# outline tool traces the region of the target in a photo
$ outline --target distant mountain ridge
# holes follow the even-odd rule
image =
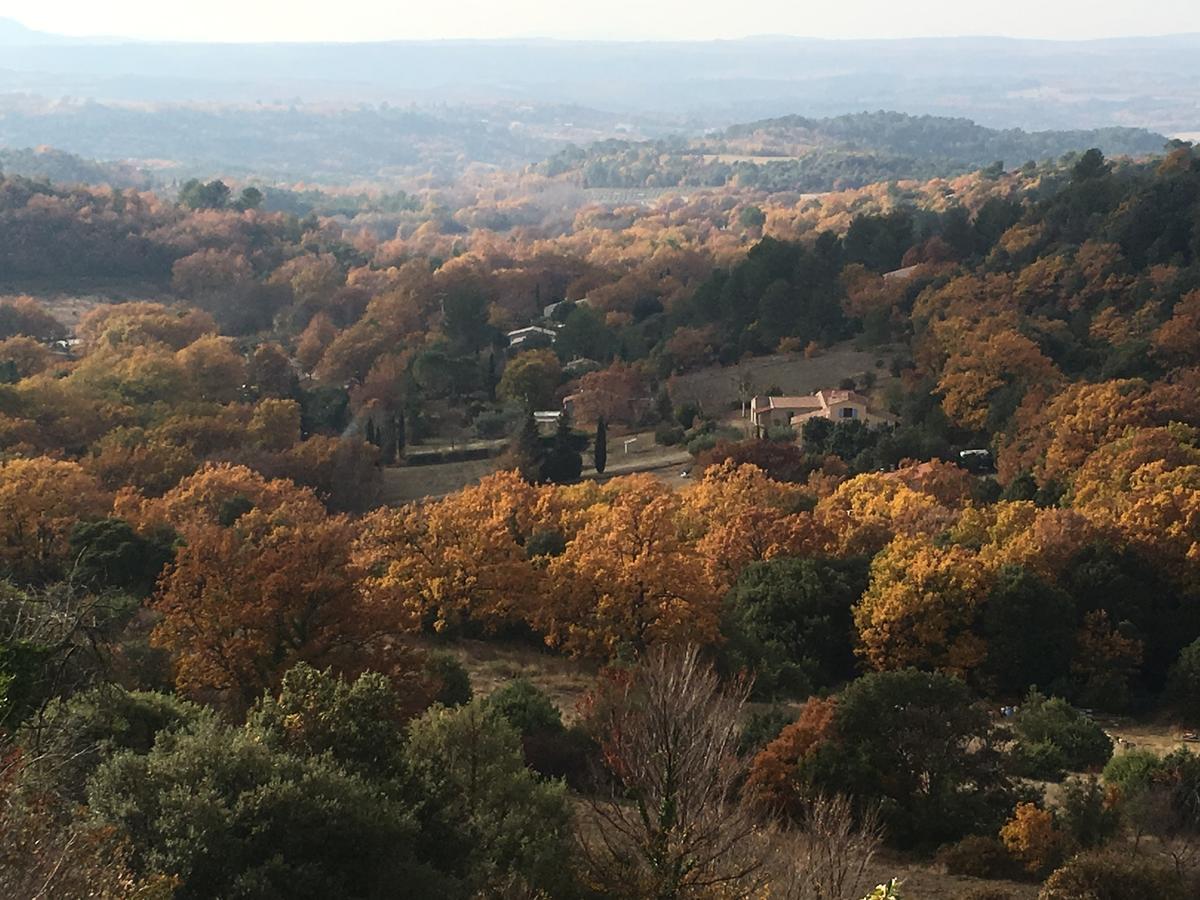
[[[64,39],[59,36],[33,30],[13,19],[0,17],[0,46],[33,45],[59,42]]]
[[[472,103],[573,104],[627,116],[648,115],[676,126],[719,127],[796,112],[827,118],[869,108],[966,118],[997,128],[1053,129],[1129,125],[1170,133],[1200,130],[1200,35],[1066,42],[973,38],[840,41],[774,37],[708,42],[618,42],[546,40],[386,42],[355,44],[218,44],[125,42],[116,47],[99,38],[48,42],[11,27],[0,71],[0,90],[19,90],[52,97],[83,96],[102,101],[241,103],[278,100],[323,104]]]
[[[903,155],[955,158],[982,166],[998,159],[1016,163],[1029,159],[1038,160],[1096,146],[1109,155],[1138,155],[1160,151],[1168,137],[1145,128],[1120,127],[1033,131],[1018,128],[1000,129],[985,127],[965,117],[915,116],[893,111],[878,110],[817,119],[791,115],[730,126],[723,133],[724,139],[763,150],[777,149],[790,153],[809,142],[830,142],[849,149],[867,149]]]
[[[33,29],[12,18],[0,17],[0,47],[29,47],[98,45],[103,46],[118,43],[142,43],[130,38],[96,35],[77,37]],[[4,62],[0,59],[0,69]]]
[[[449,184],[472,164],[515,171],[524,168],[586,188],[652,188],[737,186],[766,191],[820,192],[886,181],[953,176],[1002,162],[1011,168],[1097,147],[1110,156],[1143,156],[1161,152],[1168,138],[1146,129],[1122,128],[1036,132],[988,129],[969,120],[878,112],[819,119],[793,115],[732,126],[720,131],[647,140],[612,138],[568,144],[555,122],[570,117],[579,134],[612,132],[617,126],[611,116],[576,108],[534,110],[459,108],[438,112],[397,109],[322,111],[298,109],[134,109],[86,103],[31,114],[0,108],[0,171],[60,181],[142,187],[192,176],[250,178],[272,183],[307,181],[328,185],[373,181],[411,188],[431,174]]]
[[[136,167],[117,162],[101,163],[53,148],[44,147],[16,149],[7,149],[0,147],[0,173],[48,181],[58,184],[105,184],[118,188],[132,187],[142,189],[151,187],[153,182],[149,174]]]
[[[1097,147],[1109,156],[1143,156],[1161,152],[1168,140],[1164,135],[1137,127],[1031,132],[1018,129],[990,129],[963,118],[917,116],[883,111],[817,119],[794,115],[732,126],[722,131],[689,140],[678,138],[639,142],[608,139],[586,148],[569,147],[535,168],[547,177],[573,176],[584,188],[715,187],[731,183],[760,190],[813,192],[860,187],[874,182],[951,176],[1001,163],[1013,168],[1029,161],[1038,162]]]

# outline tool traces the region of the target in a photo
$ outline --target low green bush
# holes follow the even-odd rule
[[[1048,698],[1032,689],[1012,720],[1012,729],[1018,741],[1012,755],[1019,774],[1035,778],[1060,779],[1065,771],[1088,771],[1101,769],[1112,756],[1113,742],[1096,722],[1060,698]]]
[[[470,702],[473,696],[469,674],[460,661],[453,654],[445,652],[437,652],[429,655],[425,663],[425,673],[435,684],[434,700],[448,707],[460,706]]]
[[[675,446],[681,443],[684,439],[684,428],[678,425],[667,423],[663,423],[655,428],[655,441],[662,446]]]

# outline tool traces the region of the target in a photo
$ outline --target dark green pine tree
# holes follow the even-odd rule
[[[605,419],[602,415],[597,422],[596,433],[594,443],[594,464],[596,472],[602,474],[605,470],[607,458],[607,431]]]
[[[569,418],[565,412],[560,415],[555,435],[551,446],[543,461],[542,468],[543,480],[559,483],[570,483],[579,479],[582,469],[582,458],[579,450],[577,437],[572,430]]]
[[[498,382],[496,371],[495,351],[494,350],[489,353],[486,377],[486,385],[489,399],[493,401],[496,399],[496,389]]]
[[[517,470],[521,477],[531,483],[539,481],[542,474],[543,450],[536,422],[532,414],[528,414],[520,430],[510,444],[506,454],[505,468]]]

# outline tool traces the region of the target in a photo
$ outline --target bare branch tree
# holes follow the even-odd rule
[[[695,647],[684,650],[655,649],[644,660],[604,718],[600,739],[606,762],[616,785],[610,797],[592,802],[593,821],[580,831],[583,850],[595,881],[615,895],[663,900],[714,895],[731,898],[749,897],[767,881],[763,862],[770,848],[751,810],[738,798],[738,787],[746,766],[738,751],[741,715],[750,686],[740,680],[723,688],[713,668],[702,662]]]
[[[795,831],[778,831],[772,840],[771,869],[771,896],[795,900],[843,900],[861,895],[871,886],[865,875],[881,843],[882,830],[877,810],[872,809],[856,817],[852,802],[844,796],[818,796],[808,804]]]
[[[38,724],[47,703],[56,696],[69,694],[87,684],[108,666],[109,649],[107,639],[120,622],[129,615],[119,597],[89,593],[69,582],[40,588],[21,588],[0,580],[0,648],[14,655],[21,654],[31,665],[19,689],[26,709],[17,709],[12,696],[0,704],[0,728],[12,730],[16,713],[25,713],[28,728]]]

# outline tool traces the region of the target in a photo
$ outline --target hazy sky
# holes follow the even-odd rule
[[[965,34],[1057,38],[1082,38],[1200,32],[1200,0],[988,0],[719,0],[411,0],[85,0],[0,0],[0,17],[12,17],[35,29],[75,35],[117,35],[151,39],[263,41],[268,40],[362,40],[547,36],[551,37],[713,39],[765,34],[784,34],[821,37],[900,37]]]

